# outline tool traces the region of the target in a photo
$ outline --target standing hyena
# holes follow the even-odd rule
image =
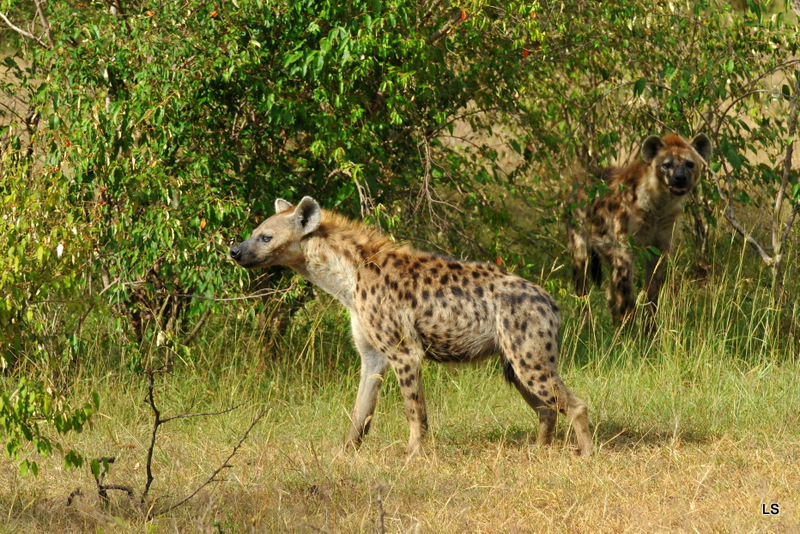
[[[454,260],[419,251],[407,246],[396,246],[378,232],[322,209],[311,197],[304,197],[296,207],[281,199],[275,201],[276,214],[257,227],[249,239],[231,248],[230,255],[242,267],[255,268],[279,264],[288,266],[333,296],[350,310],[353,337],[361,358],[361,376],[347,445],[358,446],[369,429],[385,371],[391,364],[399,383],[410,428],[407,455],[416,452],[428,427],[421,374],[422,362],[426,357],[439,362],[466,362],[501,353],[505,377],[514,384],[528,404],[539,413],[539,442],[551,443],[558,411],[568,416],[577,439],[577,454],[588,455],[592,447],[586,404],[570,392],[558,375],[557,362],[560,310],[550,295],[538,286],[493,265]]]
[[[634,253],[630,244],[641,248],[656,247],[660,255],[651,250],[646,264],[645,279],[650,326],[655,313],[660,290],[663,282],[665,262],[671,249],[674,229],[682,211],[683,200],[697,182],[712,150],[711,141],[703,134],[699,134],[688,144],[678,135],[668,134],[663,137],[649,136],[641,146],[641,160],[620,169],[605,169],[599,173],[606,187],[592,201],[587,203],[587,191],[580,187],[576,196],[578,206],[573,213],[568,215],[567,228],[568,246],[573,259],[573,274],[578,296],[588,294],[587,273],[598,286],[602,278],[601,259],[611,265],[611,281],[607,291],[609,305],[614,319],[622,324],[628,322],[634,309],[633,276]]]

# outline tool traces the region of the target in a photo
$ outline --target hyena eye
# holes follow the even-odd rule
[[[267,235],[263,235],[259,236],[258,240],[263,243],[267,243],[271,241],[272,237]]]
[[[672,167],[672,163],[667,161],[666,161],[662,163],[662,168],[666,170],[670,169]]]
[[[695,163],[692,161],[687,161],[685,164],[688,169],[692,169],[695,167]]]

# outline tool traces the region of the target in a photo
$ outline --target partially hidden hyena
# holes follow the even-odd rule
[[[712,150],[711,141],[703,134],[697,135],[688,143],[678,135],[668,134],[662,137],[650,136],[642,144],[639,160],[623,168],[600,170],[595,177],[589,172],[587,184],[580,184],[572,201],[574,211],[567,214],[567,240],[573,263],[573,273],[577,294],[584,297],[588,292],[587,274],[598,286],[602,279],[602,261],[610,265],[611,273],[607,296],[613,318],[620,323],[629,323],[634,310],[633,269],[636,247],[647,255],[645,270],[646,306],[649,314],[648,325],[652,327],[660,290],[663,283],[665,262],[671,250],[674,230],[682,212],[683,201],[698,181]],[[594,185],[597,196],[590,201],[587,193]]]
[[[398,379],[411,432],[406,453],[415,454],[428,427],[421,374],[423,358],[441,362],[468,362],[500,353],[505,376],[539,415],[539,442],[551,443],[558,411],[567,416],[576,436],[578,455],[589,455],[592,448],[587,405],[569,391],[560,378],[557,367],[560,321],[560,310],[551,296],[540,287],[494,265],[456,260],[418,251],[407,245],[397,246],[377,231],[320,208],[316,200],[305,196],[296,207],[281,199],[275,202],[276,213],[256,228],[249,239],[231,248],[230,255],[242,267],[253,268],[285,264],[340,301],[350,310],[353,339],[361,357],[361,374],[347,445],[358,447],[369,429],[386,369],[391,365]]]

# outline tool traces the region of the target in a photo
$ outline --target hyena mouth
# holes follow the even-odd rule
[[[691,190],[691,186],[681,187],[674,186],[669,184],[668,188],[670,192],[677,196],[682,196],[686,194]]]

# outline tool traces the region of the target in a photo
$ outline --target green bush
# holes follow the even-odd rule
[[[85,420],[66,403],[70,381],[86,363],[88,323],[101,330],[93,350],[138,372],[157,360],[195,357],[189,343],[209,313],[220,310],[216,299],[278,284],[276,276],[258,280],[227,263],[228,244],[245,237],[258,221],[271,213],[274,199],[314,195],[325,205],[452,255],[504,263],[564,297],[564,246],[559,212],[574,169],[626,159],[645,135],[671,129],[686,136],[705,130],[716,146],[711,176],[690,203],[688,220],[701,254],[730,229],[743,235],[773,269],[775,287],[792,295],[794,221],[800,200],[797,172],[791,166],[800,79],[797,68],[798,26],[786,8],[768,11],[751,0],[739,11],[718,0],[688,3],[596,2],[470,3],[455,7],[404,0],[337,2],[322,0],[230,2],[220,6],[193,0],[155,4],[0,0],[3,45],[16,47],[2,59],[0,113],[0,169],[3,210],[0,225],[0,324],[5,435],[13,453],[38,433],[26,421],[55,422],[56,414],[71,421],[56,430],[80,430]],[[301,288],[278,313],[297,308],[306,297]],[[768,215],[769,228],[742,220]],[[257,302],[245,313],[259,313],[267,307]]]

